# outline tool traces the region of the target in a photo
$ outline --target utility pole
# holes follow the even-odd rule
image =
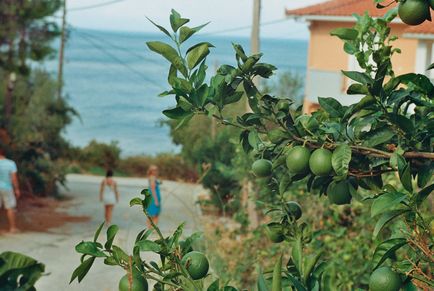
[[[66,17],[67,11],[66,4],[67,0],[63,0],[63,8],[62,23],[61,34],[60,47],[59,54],[58,75],[58,94],[57,94],[59,99],[62,98],[63,77],[63,71],[64,53],[66,38],[66,32],[65,34],[66,28]]]
[[[252,184],[250,180],[246,177],[243,182],[242,198],[243,206],[244,204],[247,212],[250,224],[249,225],[251,229],[257,228],[259,223],[255,205],[251,198],[249,200],[249,194],[254,192],[252,190]],[[259,53],[260,47],[260,20],[261,4],[261,0],[253,0],[253,19],[251,35],[251,54],[255,54]],[[248,100],[246,100],[246,112],[252,112]],[[255,77],[253,80],[254,85],[257,86],[259,85],[259,78]]]
[[[253,20],[251,34],[251,54],[255,54],[259,53],[260,49],[260,26],[261,4],[261,0],[253,0]],[[253,81],[256,86],[260,85],[259,84],[259,79],[257,76]]]

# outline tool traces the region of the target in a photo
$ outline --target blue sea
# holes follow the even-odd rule
[[[83,29],[72,29],[69,33],[65,53],[64,78],[64,91],[68,97],[70,103],[80,114],[66,130],[65,137],[75,146],[85,146],[92,139],[104,142],[117,141],[122,150],[122,155],[155,154],[163,152],[176,152],[180,149],[171,142],[168,128],[159,124],[165,118],[161,111],[175,105],[173,96],[158,97],[159,93],[168,89],[167,80],[168,63],[160,56],[150,52],[145,45],[145,41],[158,40],[165,40],[164,36],[157,34],[100,31]],[[261,38],[261,50],[264,54],[263,61],[273,64],[282,72],[289,70],[305,75],[307,52],[307,41],[299,40]],[[193,37],[193,41],[207,41],[215,45],[206,62],[210,68],[223,64],[234,64],[235,60],[231,42],[240,43],[248,53],[250,47],[248,38],[227,37],[198,35]],[[55,73],[58,60],[54,59],[46,66]]]

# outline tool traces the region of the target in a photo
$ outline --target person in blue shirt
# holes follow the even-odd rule
[[[17,173],[17,167],[15,162],[5,157],[5,152],[4,148],[0,145],[0,208],[3,207],[5,208],[9,224],[9,231],[12,233],[20,232],[19,231],[16,224],[16,213],[15,211],[17,203],[17,199],[21,196],[18,180]]]
[[[148,173],[149,185],[149,189],[151,193],[152,199],[151,203],[147,209],[147,211],[152,220],[153,224],[158,224],[159,217],[161,210],[161,201],[160,186],[161,182],[158,179],[158,167],[154,165],[151,165],[148,170],[147,175]],[[151,228],[151,224],[149,220],[147,223],[148,224],[148,228]]]

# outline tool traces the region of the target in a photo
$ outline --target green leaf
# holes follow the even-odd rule
[[[431,194],[433,193],[434,189],[434,184],[432,184],[419,191],[415,198],[416,200],[417,205],[420,206],[425,199]]]
[[[251,130],[248,135],[248,141],[252,148],[257,149],[259,145],[260,143],[261,145],[261,140],[256,130]]]
[[[38,262],[32,258],[19,253],[7,251],[0,254],[0,289],[11,290],[15,290],[19,291],[26,290],[32,291],[36,282],[40,279],[43,274],[45,270],[44,264]],[[3,286],[4,283],[7,286]]]
[[[301,239],[299,238],[297,238],[292,245],[292,255],[291,257],[293,261],[295,266],[300,274],[302,274],[303,269],[302,268],[302,246]]]
[[[189,121],[193,118],[194,114],[192,113],[188,115],[181,120],[174,129],[174,131],[176,131],[185,125],[189,123]]]
[[[350,146],[346,144],[339,144],[333,152],[332,157],[332,166],[334,170],[338,176],[343,176],[343,177],[347,176],[349,168],[349,164],[351,160],[352,154],[352,152]]]
[[[391,140],[395,135],[395,133],[388,128],[386,127],[382,127],[377,129],[366,134],[366,135],[364,139],[363,145],[371,147],[374,147],[378,145],[383,144]]]
[[[234,49],[236,53],[236,57],[238,61],[240,59],[244,62],[246,61],[248,57],[247,56],[244,51],[244,50],[241,45],[233,43],[232,44]]]
[[[206,102],[208,98],[209,88],[207,84],[202,84],[196,91],[196,93],[194,97],[196,102],[197,106],[202,107],[206,105]]]
[[[234,94],[227,96],[224,97],[224,103],[225,105],[235,103],[239,101],[242,97],[244,93],[245,92],[236,91]]]
[[[394,207],[402,202],[407,197],[404,193],[398,192],[388,192],[376,198],[375,199],[371,206],[371,217],[373,217],[387,210],[391,210]]]
[[[258,279],[257,284],[258,291],[268,291],[268,290],[265,279],[264,277],[261,269],[259,269]]]
[[[379,233],[384,227],[384,226],[398,216],[403,214],[409,211],[410,210],[404,209],[397,209],[399,210],[394,210],[383,213],[378,220],[376,224],[373,232],[373,236],[376,237]]]
[[[434,63],[433,63],[429,66],[428,66],[427,70],[431,70],[434,69]]]
[[[273,273],[272,284],[272,291],[282,291],[282,256],[280,256],[274,267]]]
[[[192,113],[187,111],[186,111],[180,107],[174,107],[176,108],[164,110],[163,113],[166,116],[172,119],[181,119],[186,117]]]
[[[311,277],[315,277],[315,274],[311,274],[314,269],[315,266],[320,258],[322,254],[322,252],[318,252],[308,256],[305,258],[304,271],[303,277],[304,281],[306,281]]]
[[[291,283],[296,289],[298,291],[307,291],[307,290],[300,282],[300,281],[291,274],[287,274],[287,277],[288,279]]]
[[[326,98],[322,97],[318,97],[318,100],[320,105],[330,116],[331,117],[342,117],[344,113],[343,107],[342,106],[336,99],[328,97]]]
[[[95,233],[94,238],[94,240],[92,241],[96,242],[104,225],[105,223],[104,221],[103,224],[102,222]]]
[[[397,155],[398,172],[402,184],[407,191],[411,192],[413,191],[411,174],[410,171],[410,166],[405,159],[405,158],[400,155]]]
[[[188,39],[195,33],[199,31],[204,27],[210,23],[208,21],[208,23],[192,28],[190,28],[186,26],[181,27],[180,31],[179,42],[182,43]]]
[[[391,239],[384,241],[379,245],[377,247],[374,253],[372,261],[373,261],[374,265],[374,270],[380,266],[385,260],[393,255],[394,255],[395,251],[407,244],[407,243],[406,239],[402,238],[393,238],[395,239]]]
[[[138,198],[138,197],[131,199],[129,203],[130,207],[134,206],[135,205],[142,205],[142,199]]]
[[[434,178],[434,166],[433,162],[429,161],[429,162],[418,169],[418,173],[417,182],[418,187],[421,188],[425,187],[432,178],[433,176]]]
[[[215,280],[212,284],[211,283],[207,289],[207,291],[219,291],[220,287],[219,289],[219,279]]]
[[[172,28],[175,33],[180,27],[189,22],[189,19],[181,18],[180,14],[176,11],[173,8],[171,11],[170,19],[170,23]]]
[[[157,24],[153,21],[150,18],[146,17],[149,21],[161,31],[165,34],[171,38],[173,37],[171,35],[164,27]]]
[[[351,84],[347,90],[347,94],[352,95],[365,95],[369,93],[368,88],[366,85],[359,84],[357,83],[353,83],[355,84]]]
[[[29,267],[38,263],[37,262],[36,260],[32,258],[22,254],[14,252],[7,251],[0,254],[0,276],[2,276],[9,271],[15,269],[20,269]]]
[[[107,257],[107,255],[98,248],[99,243],[87,241],[83,241],[76,245],[75,250],[79,253],[97,257]]]
[[[404,116],[399,114],[389,113],[388,116],[389,120],[393,123],[395,124],[401,129],[409,136],[413,134],[414,134],[415,130],[413,123],[410,119]]]
[[[129,259],[128,253],[127,255],[120,247],[119,247],[115,245],[112,245],[112,248],[113,256],[116,262],[119,264],[123,262],[124,263],[128,263]]]
[[[149,240],[143,240],[136,242],[136,244],[134,244],[140,248],[140,251],[149,251],[157,253],[161,251],[162,250],[161,246],[157,243]]]
[[[111,225],[107,230],[107,240],[105,244],[105,248],[106,250],[110,250],[113,243],[113,241],[116,235],[119,230],[119,227],[116,225]]]
[[[203,43],[197,46],[196,46],[188,52],[187,57],[187,63],[189,68],[192,69],[202,62],[205,58],[210,52],[208,43]]]
[[[348,28],[336,28],[330,32],[330,35],[339,37],[340,39],[345,40],[353,40],[357,39],[358,35],[358,31],[356,29]]]
[[[186,68],[182,59],[178,54],[176,50],[171,46],[163,42],[159,41],[152,41],[146,43],[149,49],[161,55],[171,63],[183,76],[187,78],[188,76],[187,68]]]
[[[95,257],[90,257],[84,261],[74,270],[70,280],[69,284],[73,282],[76,279],[74,278],[78,278],[78,282],[81,282],[86,275],[89,271],[93,264],[95,260]]]
[[[364,73],[355,71],[342,71],[343,74],[347,77],[355,81],[364,85],[372,84],[373,83],[373,79],[371,77]]]

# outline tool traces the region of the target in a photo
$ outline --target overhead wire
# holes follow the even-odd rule
[[[79,11],[91,9],[107,6],[121,2],[123,2],[126,0],[113,0],[105,2],[90,5],[77,7],[73,7],[68,9],[68,13],[70,11]]]
[[[141,72],[132,67],[107,50],[88,36],[83,34],[79,31],[75,30],[78,34],[78,36],[85,40],[94,47],[105,54],[106,55],[119,64],[123,66],[140,78],[145,81],[149,84],[154,86],[161,90],[164,90],[163,86],[157,85],[155,81],[148,78]]]
[[[109,41],[93,33],[83,31],[82,29],[78,30],[78,29],[74,27],[70,26],[74,31],[78,31],[80,33],[88,35],[90,37],[97,39],[102,42],[111,47],[120,51],[122,51],[138,58],[142,60],[144,59],[153,63],[157,65],[163,66],[161,63],[153,59],[147,57],[143,55],[139,54],[133,50],[120,46]]]
[[[226,29],[222,30],[218,30],[205,33],[200,33],[201,36],[213,35],[225,33],[229,32],[233,32],[243,30],[249,29],[253,26],[251,25],[245,25],[247,26],[243,26]],[[261,27],[284,22],[290,20],[286,18],[282,19],[278,19],[270,21],[260,23],[260,25]]]

